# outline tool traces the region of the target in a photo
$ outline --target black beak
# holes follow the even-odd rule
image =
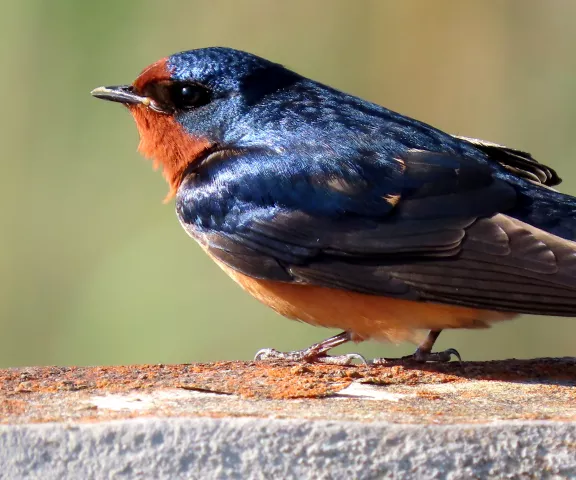
[[[143,97],[134,93],[134,88],[129,85],[124,85],[120,86],[115,86],[99,87],[91,91],[91,95],[97,98],[125,104],[143,104],[146,106],[150,106],[151,100],[147,97]]]

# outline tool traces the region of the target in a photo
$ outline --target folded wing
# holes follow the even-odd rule
[[[398,159],[404,166],[400,194],[389,200],[395,204],[388,215],[375,217],[340,211],[320,216],[289,205],[274,205],[269,215],[257,215],[233,231],[210,230],[203,236],[210,253],[229,266],[251,277],[344,289],[357,292],[422,301],[429,301],[512,312],[570,316],[576,314],[576,244],[537,229],[506,215],[506,211],[514,207],[516,199],[514,187],[496,178],[489,167],[469,159],[418,151],[414,151]]]

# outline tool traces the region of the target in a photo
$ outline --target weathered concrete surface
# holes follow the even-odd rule
[[[576,478],[576,358],[521,361],[452,363],[448,365],[352,367],[225,362],[208,365],[193,365],[74,368],[33,368],[0,370],[0,432],[0,478],[485,478]]]
[[[436,426],[400,425],[378,422],[373,423],[233,418],[150,418],[89,424],[85,423],[66,426],[55,424],[0,426],[0,478],[83,479],[126,478],[159,479],[251,479],[362,479],[399,478],[434,479],[573,478],[576,471],[576,430],[573,424],[549,422],[502,422],[490,425],[458,425]]]
[[[151,365],[120,367],[67,368],[48,367],[0,370],[0,423],[19,423],[105,420],[142,416],[248,416],[360,421],[383,421],[426,424],[449,423],[473,423],[507,419],[576,420],[576,359],[542,359],[498,362],[472,362],[416,366],[335,366],[226,362],[202,365]]]

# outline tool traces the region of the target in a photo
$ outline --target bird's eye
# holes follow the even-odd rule
[[[197,107],[208,103],[209,99],[209,95],[207,90],[197,85],[175,83],[170,88],[170,99],[175,109],[182,110]]]
[[[203,86],[197,84],[180,82],[158,82],[147,86],[145,90],[144,94],[152,99],[156,108],[166,113],[173,113],[177,111],[187,110],[200,107],[209,103],[211,99],[211,95],[209,90]]]

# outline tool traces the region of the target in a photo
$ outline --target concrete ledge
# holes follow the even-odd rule
[[[567,478],[576,477],[576,359],[566,358],[432,365],[338,366],[234,362],[200,365],[157,365],[121,367],[67,368],[50,367],[0,370],[0,479],[37,478],[155,478],[243,478]]]
[[[95,479],[101,478],[202,479],[294,478],[339,479],[414,478],[424,479],[453,478],[572,478],[576,472],[576,424],[548,422],[500,422],[489,425],[459,425],[437,426],[401,425],[379,422],[375,423],[248,419],[174,418],[166,419],[150,418],[90,424],[68,425],[51,424],[8,426],[0,427],[0,477],[8,479],[29,478],[55,479],[60,478]]]

